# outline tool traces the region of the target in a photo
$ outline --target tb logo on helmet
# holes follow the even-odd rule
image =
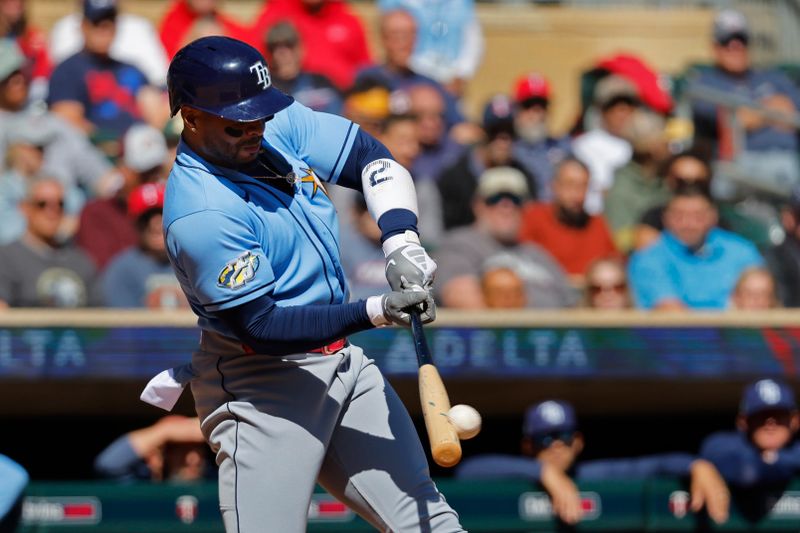
[[[271,80],[269,72],[266,66],[260,61],[258,61],[249,67],[249,72],[255,72],[258,79],[257,84],[262,85],[262,89],[266,89],[271,85]]]

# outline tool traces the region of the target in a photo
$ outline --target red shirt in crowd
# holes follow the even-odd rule
[[[40,78],[45,79],[49,78],[52,70],[52,66],[47,49],[47,39],[45,34],[36,27],[27,26],[24,32],[17,37],[17,43],[23,53],[29,61],[32,69],[29,73],[32,79]]]
[[[351,12],[345,2],[338,0],[326,0],[317,12],[312,12],[305,8],[301,0],[270,0],[265,5],[252,28],[251,43],[265,53],[265,36],[270,27],[281,21],[289,21],[295,25],[300,35],[304,49],[303,70],[325,75],[343,91],[352,85],[357,71],[372,63],[363,26],[359,18]]]
[[[185,43],[188,34],[198,17],[196,13],[191,10],[186,0],[176,0],[168,10],[161,22],[160,31],[160,37],[168,57],[172,58]],[[247,40],[249,30],[224,14],[217,12],[215,14],[216,20],[224,30],[224,35],[242,40]]]
[[[618,253],[607,225],[602,216],[590,216],[587,224],[583,227],[572,227],[558,220],[555,204],[535,203],[524,208],[520,240],[534,242],[545,248],[570,275],[583,275],[593,260]]]

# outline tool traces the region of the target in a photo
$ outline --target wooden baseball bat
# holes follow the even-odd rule
[[[451,406],[447,392],[438,371],[433,362],[432,356],[426,340],[418,311],[410,311],[411,326],[419,368],[419,387],[421,406],[429,439],[432,457],[437,464],[443,467],[453,467],[460,461],[462,452],[459,439],[456,430],[447,416]]]

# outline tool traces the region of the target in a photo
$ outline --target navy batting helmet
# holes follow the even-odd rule
[[[252,46],[232,38],[219,36],[211,36],[195,40],[178,51],[170,64],[167,76],[171,115],[175,115],[183,104],[231,120],[247,122],[266,118],[289,106],[294,99],[272,86],[269,71],[262,55]]]

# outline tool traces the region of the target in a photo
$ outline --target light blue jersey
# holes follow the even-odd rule
[[[9,458],[0,454],[0,520],[2,520],[19,499],[27,485],[29,480],[28,474],[24,468]]]
[[[355,140],[359,126],[338,116],[314,112],[296,102],[267,122],[262,144],[271,158],[288,164],[296,177],[292,196],[266,184],[271,179],[255,178],[238,171],[211,165],[182,142],[167,184],[164,209],[164,225],[167,250],[177,276],[202,328],[231,337],[237,337],[213,312],[238,306],[264,295],[269,295],[280,306],[343,303],[347,301],[347,287],[339,254],[338,225],[335,210],[320,182],[336,183]]]

